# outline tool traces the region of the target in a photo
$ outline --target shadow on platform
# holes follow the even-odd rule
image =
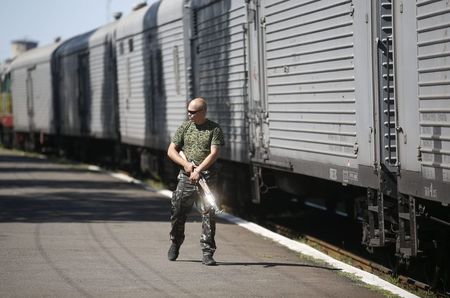
[[[308,267],[312,268],[323,269],[333,271],[340,271],[341,269],[323,266],[306,264],[297,263],[293,263],[271,262],[232,262],[218,261],[216,265],[219,266],[257,266],[265,268],[280,267]],[[201,260],[182,260],[179,259],[175,262],[184,262],[201,263]]]

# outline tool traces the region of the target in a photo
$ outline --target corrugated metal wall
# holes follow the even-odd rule
[[[164,84],[161,88],[160,96],[155,100],[156,114],[156,124],[158,128],[159,141],[156,145],[157,148],[166,150],[171,138],[180,124],[186,119],[186,100],[185,57],[183,34],[183,23],[181,18],[174,21],[163,25],[158,28],[158,42],[161,53],[160,56],[162,65],[161,69],[163,74],[157,78],[161,78]]]
[[[353,19],[352,14],[352,1],[267,1],[262,0],[265,26],[265,49],[267,68],[267,84],[270,144],[270,155],[281,156],[337,164],[347,165],[348,160],[357,159],[357,128],[355,84]]]
[[[244,26],[246,22],[246,10],[244,1],[232,0],[217,1],[205,6],[194,8],[194,15],[193,15],[195,44],[192,55],[196,65],[195,74],[196,87],[195,95],[204,97],[208,103],[208,118],[217,122],[222,126],[227,144],[221,153],[221,157],[235,161],[244,161],[247,157],[246,100],[247,95],[245,43],[245,35]]]
[[[421,168],[419,160],[418,149],[420,142],[419,112],[418,89],[411,86],[417,86],[417,51],[412,49],[417,48],[416,19],[416,3],[411,1],[407,3],[398,2],[394,2],[394,36],[395,40],[394,45],[395,79],[395,95],[398,107],[397,112],[398,125],[402,128],[399,132],[398,137],[398,154],[401,166],[399,171],[413,171],[419,173]],[[401,187],[404,175],[400,175],[398,179],[399,185]]]
[[[81,111],[80,100],[81,95],[80,92],[80,78],[78,69],[79,67],[79,61],[78,52],[70,55],[61,57],[60,63],[61,67],[59,69],[59,92],[58,96],[60,117],[60,125],[62,134],[70,136],[79,136],[83,135],[81,127],[83,125],[87,125],[87,123],[82,123],[81,115],[85,117],[89,116]]]
[[[117,137],[116,132],[117,119],[116,119],[115,86],[115,74],[114,63],[109,42],[105,41],[106,42],[90,48],[89,62],[91,83],[91,98],[92,102],[91,107],[91,111],[90,134],[96,137],[113,139]]]
[[[89,136],[91,116],[91,85],[92,81],[90,80],[89,38],[96,31],[93,30],[74,37],[63,43],[55,52],[55,68],[57,72],[57,79],[58,87],[56,96],[59,104],[58,110],[60,122],[60,130],[62,134],[69,136]]]
[[[422,173],[425,178],[448,182],[450,182],[450,41],[448,33],[450,29],[450,5],[448,1],[443,0],[439,1],[417,1],[417,37],[418,91],[419,101],[421,150],[422,154]]]
[[[12,78],[13,109],[13,113],[14,129],[17,131],[29,131],[29,121],[28,117],[26,81],[27,75],[27,70],[22,68],[21,69],[13,70],[11,74]]]
[[[53,118],[52,86],[50,65],[49,61],[44,63],[34,64],[27,65],[30,68],[23,68],[17,69],[12,72],[14,82],[12,91],[14,95],[13,108],[15,129],[19,131],[30,131],[49,133],[54,133]]]
[[[186,118],[186,93],[184,35],[183,23],[181,11],[183,7],[181,1],[173,1],[160,10],[161,3],[157,2],[150,7],[140,11],[135,12],[118,25],[120,33],[116,45],[121,139],[126,143],[158,149],[166,150],[172,136],[178,127]],[[175,11],[175,15],[161,15],[171,11]]]
[[[117,61],[119,104],[120,131],[122,139],[125,143],[129,143],[139,145],[144,145],[145,135],[145,111],[146,107],[145,103],[144,84],[144,64],[142,60],[143,50],[143,34],[137,34],[118,41],[116,50],[117,54]]]
[[[51,68],[50,66],[50,62],[36,65],[36,69],[32,72],[33,90],[33,111],[34,127],[36,131],[41,131],[47,133],[52,132],[54,128],[52,123],[53,117],[53,105]]]

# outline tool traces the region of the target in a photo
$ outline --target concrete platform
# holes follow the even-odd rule
[[[186,238],[178,260],[174,262],[167,261],[167,250],[169,246],[169,200],[160,194],[145,189],[140,186],[121,181],[105,173],[89,171],[81,166],[51,162],[45,159],[35,158],[0,149],[0,297],[275,297],[382,297],[381,293],[369,289],[360,282],[346,277],[340,271],[325,264],[318,264],[276,243],[229,222],[219,219],[216,240],[218,248],[215,256],[218,266],[202,266],[199,241],[201,228],[198,216],[194,212],[186,226]]]

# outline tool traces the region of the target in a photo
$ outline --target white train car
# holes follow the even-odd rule
[[[362,1],[353,3],[349,1],[276,1],[264,0],[249,8],[253,17],[248,29],[251,36],[249,49],[258,48],[249,56],[251,85],[249,100],[254,116],[250,124],[250,141],[255,150],[252,161],[263,166],[273,166],[293,172],[326,179],[342,183],[373,187],[377,187],[377,178],[373,173],[373,164],[376,157],[374,142],[373,96],[371,42],[371,26],[367,19],[371,4]]]
[[[450,118],[448,40],[446,33],[450,23],[449,4],[445,1],[394,2],[390,1],[286,1],[262,0],[248,2],[248,92],[250,115],[248,122],[252,164],[256,170],[270,168],[279,170],[275,176],[276,185],[290,192],[300,194],[314,185],[301,184],[301,177],[314,177],[367,189],[363,242],[369,246],[396,245],[398,254],[407,257],[416,255],[419,250],[417,217],[424,214],[425,208],[442,219],[441,224],[448,225],[448,209],[450,185],[450,150],[448,122]],[[262,183],[255,178],[256,188]]]
[[[120,129],[122,141],[127,144],[162,150],[166,149],[171,137],[180,123],[186,119],[186,81],[185,44],[183,26],[183,1],[160,1],[148,6],[139,7],[119,22],[117,30],[117,40],[116,44],[120,119]]]
[[[37,141],[40,134],[55,134],[57,129],[58,121],[58,117],[55,104],[55,96],[54,92],[55,84],[52,67],[53,56],[56,50],[61,44],[59,41],[49,45],[30,50],[15,58],[11,66],[11,91],[13,95],[13,108],[14,130],[19,133],[26,133],[33,138],[32,142]]]

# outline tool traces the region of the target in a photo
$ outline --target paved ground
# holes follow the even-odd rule
[[[186,228],[187,236],[178,260],[174,263],[167,260],[169,221],[169,200],[158,194],[118,180],[104,173],[91,172],[77,166],[52,163],[44,159],[25,157],[0,148],[0,297],[249,297],[381,297],[377,293],[342,275],[337,270],[303,259],[292,251],[260,237],[236,225],[221,221],[218,223],[216,240],[218,247],[215,257],[219,266],[209,267],[201,264],[199,217],[193,214]]]

